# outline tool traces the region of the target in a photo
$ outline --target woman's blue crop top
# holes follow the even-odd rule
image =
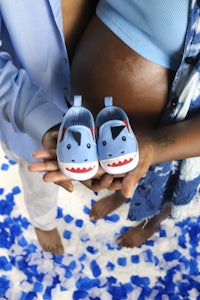
[[[105,24],[112,31],[126,44],[135,51],[149,60],[167,68],[176,70],[178,68],[182,55],[188,20],[190,0],[100,0],[97,9],[97,15]]]

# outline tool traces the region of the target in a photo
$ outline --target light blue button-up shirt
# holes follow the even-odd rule
[[[70,84],[69,65],[63,35],[61,2],[58,0],[22,0],[18,1],[8,0],[0,0],[0,138],[7,146],[14,153],[28,161],[32,161],[32,152],[36,149],[41,148],[41,143],[44,133],[49,129],[62,121],[63,115],[67,108],[65,100],[67,96],[70,101]]]

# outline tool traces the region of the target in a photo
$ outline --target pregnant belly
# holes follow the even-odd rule
[[[90,109],[95,116],[103,106],[103,100],[105,96],[113,96],[114,105],[119,106],[125,110],[129,117],[133,128],[138,129],[149,129],[155,127],[166,104],[168,96],[168,92],[174,75],[168,70],[147,60],[131,49],[127,46],[117,37],[95,16],[89,24],[82,37],[79,43],[74,56],[71,67],[71,72],[72,88],[73,94],[81,94],[83,97],[84,105]]]

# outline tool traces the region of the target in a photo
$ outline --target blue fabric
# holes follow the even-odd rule
[[[171,68],[177,70],[181,60],[188,19],[189,5],[190,0],[164,0],[160,1],[150,0],[147,1],[143,0],[137,1],[139,0],[101,0],[97,8],[97,15],[120,39],[132,49],[151,61],[152,61],[167,68]]]
[[[43,135],[49,129],[62,121],[63,114],[66,110],[65,97],[70,98],[69,64],[62,31],[62,13],[60,1],[56,0],[27,1],[23,0],[19,2],[9,0],[0,2],[0,81],[1,85],[0,92],[0,138],[8,147],[11,151],[19,156],[24,158],[28,161],[32,161],[32,152],[36,149],[40,148]],[[23,148],[21,145],[27,145]]]
[[[169,201],[172,206],[172,216],[176,217],[181,206],[189,204],[198,191],[198,186],[200,182],[200,157],[196,157],[183,160],[158,164],[151,167],[145,178],[140,181],[131,202],[128,218],[132,220],[139,220],[150,217],[160,210]],[[191,7],[185,46],[183,57],[179,68],[176,74],[167,106],[162,117],[160,126],[174,123],[184,119],[196,112],[200,110],[200,50],[200,6],[197,1],[193,0],[191,3]]]

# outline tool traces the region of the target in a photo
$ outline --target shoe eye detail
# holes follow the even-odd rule
[[[71,148],[71,144],[67,144],[67,149],[70,149]]]
[[[124,136],[122,136],[122,140],[125,141],[126,141],[126,137]]]
[[[105,146],[106,145],[106,141],[104,141],[106,140],[102,141],[102,145]]]
[[[89,142],[87,145],[87,148],[91,148],[91,144]]]

